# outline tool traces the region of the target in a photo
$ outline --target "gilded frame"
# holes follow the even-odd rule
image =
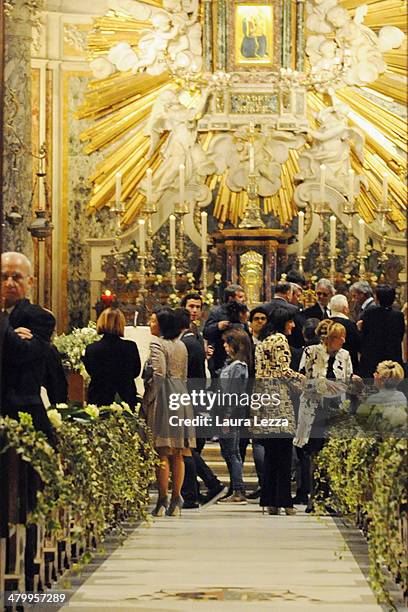
[[[281,3],[273,0],[230,0],[226,5],[226,67],[228,71],[245,71],[252,68],[259,70],[278,70],[281,66]],[[259,18],[257,23],[261,23],[261,31],[253,31],[254,36],[245,37],[244,30],[250,35],[248,21],[252,18]],[[244,57],[242,53],[243,49],[249,57]],[[244,25],[244,17],[247,21],[246,29]]]

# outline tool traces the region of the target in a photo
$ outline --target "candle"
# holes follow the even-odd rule
[[[359,219],[359,240],[360,254],[364,254],[365,252],[365,223],[363,219]]]
[[[326,172],[326,167],[323,163],[320,166],[320,201],[321,203],[325,203],[325,192]]]
[[[206,256],[207,254],[207,218],[208,216],[206,212],[201,212],[201,250],[202,256]]]
[[[305,215],[303,211],[298,212],[298,255],[301,256],[303,255],[304,245],[304,217]]]
[[[139,223],[139,244],[140,254],[143,255],[145,254],[145,220],[141,219],[140,219],[138,223]]]
[[[147,189],[147,202],[151,204],[153,197],[152,176],[152,169],[148,168],[146,173]]]
[[[117,172],[115,176],[115,202],[117,206],[118,207],[119,207],[121,200],[121,184],[122,176],[120,172]]]
[[[336,218],[333,214],[330,217],[330,255],[333,257],[337,256],[336,255]]]
[[[176,218],[174,215],[170,215],[169,219],[170,227],[170,255],[175,257],[176,253]]]
[[[382,191],[382,201],[385,206],[387,204],[388,196],[388,174],[386,173],[385,172],[383,176]]]
[[[348,173],[349,175],[349,190],[348,188],[349,194],[349,202],[352,203],[354,202],[354,192],[355,178],[355,174],[353,169],[349,169]]]
[[[180,164],[179,167],[179,199],[180,203],[184,203],[185,199],[185,168],[184,164]]]
[[[249,172],[250,174],[254,174],[255,168],[254,151],[254,148],[252,143],[250,143],[249,148]]]

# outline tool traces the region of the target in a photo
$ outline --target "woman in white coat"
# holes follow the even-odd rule
[[[344,326],[329,319],[323,319],[316,329],[316,334],[320,339],[320,344],[305,347],[298,370],[305,373],[306,377],[311,381],[301,397],[299,409],[299,419],[295,438],[293,442],[295,446],[302,447],[311,456],[311,472],[313,477],[315,458],[324,445],[328,418],[345,397],[346,391],[353,375],[352,362],[348,351],[342,348],[346,337],[346,331]],[[306,511],[312,511],[311,499]]]

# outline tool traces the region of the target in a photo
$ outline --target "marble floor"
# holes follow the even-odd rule
[[[132,610],[176,612],[191,610],[206,612],[308,611],[319,610],[331,612],[372,612],[382,610],[377,604],[365,576],[368,564],[365,544],[358,532],[343,529],[341,523],[329,517],[318,519],[300,511],[296,517],[262,515],[260,508],[255,504],[244,506],[228,507],[217,505],[198,511],[184,511],[180,518],[163,517],[132,531],[122,546],[115,549],[86,579],[70,598],[69,607],[78,612],[92,608],[111,610]]]

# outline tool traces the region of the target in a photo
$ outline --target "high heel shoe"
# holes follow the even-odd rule
[[[277,507],[272,506],[268,506],[267,509],[268,514],[271,515],[279,515],[280,511],[281,510]]]
[[[167,512],[168,506],[168,498],[166,495],[165,497],[159,498],[156,504],[156,506],[152,512],[152,516],[160,517],[164,516]]]
[[[284,508],[286,515],[292,516],[290,515],[296,515],[297,510],[293,507],[286,507]]]
[[[180,516],[181,514],[181,510],[184,502],[183,497],[179,496],[176,498],[171,500],[171,501],[170,505],[166,511],[166,515],[169,516]]]

